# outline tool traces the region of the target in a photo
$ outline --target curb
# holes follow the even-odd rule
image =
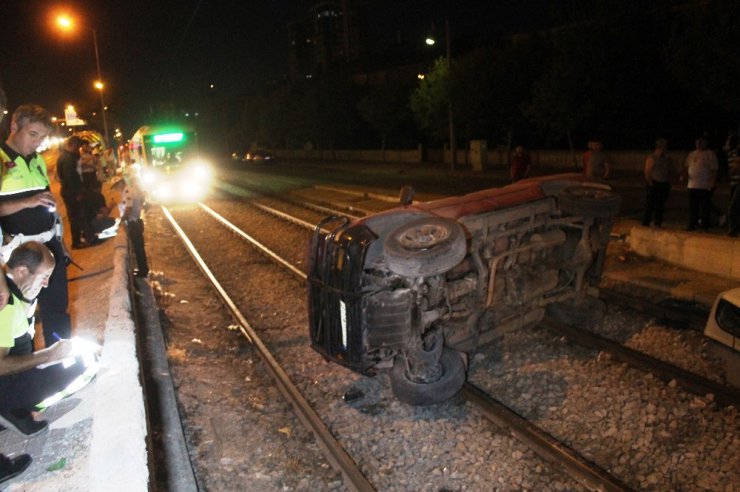
[[[135,333],[128,287],[128,247],[126,234],[119,234],[115,240],[108,316],[105,327],[103,348],[100,360],[101,369],[97,376],[89,463],[89,491],[148,491],[149,475],[147,465],[147,452],[145,443],[147,428],[142,389],[139,380],[139,363],[137,359]]]

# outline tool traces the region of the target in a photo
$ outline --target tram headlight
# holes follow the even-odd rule
[[[172,199],[174,194],[172,188],[171,183],[167,182],[162,182],[157,185],[153,194],[157,200],[162,201],[166,201]]]
[[[200,180],[210,180],[212,173],[212,167],[207,161],[201,160],[196,160],[191,163],[189,167],[191,173],[193,178]]]
[[[206,187],[203,182],[194,180],[189,180],[180,182],[180,192],[183,199],[187,201],[196,201],[202,199],[205,194]]]
[[[141,181],[144,187],[150,189],[152,188],[154,184],[158,182],[158,177],[156,171],[149,168],[143,168],[141,171]]]

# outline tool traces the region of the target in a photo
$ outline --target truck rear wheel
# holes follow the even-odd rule
[[[609,189],[598,187],[578,185],[579,186],[571,186],[562,190],[557,197],[559,206],[562,211],[569,215],[599,218],[609,218],[615,216],[619,211],[621,204],[621,197],[617,194]]]

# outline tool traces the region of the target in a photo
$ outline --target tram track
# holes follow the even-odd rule
[[[532,449],[544,459],[568,474],[574,479],[590,490],[602,490],[617,491],[630,489],[619,480],[592,463],[562,442],[557,440],[535,425],[519,416],[515,411],[492,398],[471,384],[467,384],[461,395],[486,418],[499,426],[509,428],[510,434]],[[250,244],[284,268],[289,269],[294,276],[305,281],[307,276],[297,268],[288,266],[288,262],[269,250],[266,246],[244,232],[208,207],[201,204],[200,207],[212,218]]]
[[[466,389],[462,393],[463,397],[475,407],[479,413],[496,425],[508,428],[511,435],[532,449],[546,461],[553,463],[555,467],[566,473],[589,490],[607,490],[612,491],[631,490],[617,479],[593,464],[563,443],[550,436],[543,430],[519,416],[516,412],[490,397],[473,385],[466,385]],[[243,240],[247,241],[262,254],[278,264],[300,280],[305,281],[306,275],[250,235],[242,231],[208,206],[200,204],[200,208],[213,219]],[[195,250],[190,254],[195,258],[201,270],[205,272],[220,295],[230,299],[224,302],[239,321],[240,326],[247,326],[242,331],[248,339],[260,339],[238,310]],[[176,223],[170,214],[170,220],[178,231],[178,235],[189,245],[189,251],[192,244]],[[269,354],[268,360],[273,361],[276,359]],[[267,362],[271,365],[277,362]],[[264,343],[259,342],[264,348]]]
[[[168,210],[163,208],[164,214],[183,242],[195,262],[217,292],[224,303],[238,322],[240,331],[247,340],[256,347],[267,368],[286,399],[291,403],[299,419],[314,435],[325,455],[337,470],[341,472],[349,489],[362,492],[375,490],[360,469],[323,423],[318,415],[290,379],[282,367],[221,285],[200,255],[193,244]],[[262,252],[266,253],[266,248],[262,248]],[[273,254],[272,259],[278,258]]]
[[[599,480],[588,477],[585,478],[581,477],[576,479],[578,481],[583,484],[588,488],[594,490],[624,490],[626,487],[617,479],[612,479],[613,481],[612,485],[607,485],[598,482],[594,482],[594,480]],[[305,229],[309,229],[311,223],[301,224],[299,222],[293,221],[294,224],[296,224]],[[287,220],[287,217],[279,217],[282,215],[289,215],[284,212],[281,212],[273,215],[280,218],[282,220]],[[467,386],[463,393],[465,397],[468,392],[472,394],[474,390]],[[238,227],[234,226],[231,230],[235,233]],[[582,462],[584,461],[588,464],[588,460],[581,458]],[[512,431],[512,435],[516,435],[516,432]],[[301,276],[294,272],[295,275],[299,277]],[[509,412],[513,412],[510,408]],[[485,410],[481,413],[485,414]],[[305,279],[305,274],[302,275]],[[549,461],[552,458],[548,458]],[[624,486],[625,488],[619,488]],[[596,467],[597,471],[598,467]]]
[[[642,371],[649,372],[666,381],[675,380],[682,388],[699,395],[713,394],[722,405],[740,405],[740,390],[719,383],[643,353],[629,348],[619,343],[589,331],[565,324],[549,318],[544,325],[553,331],[565,334],[580,345],[599,351],[606,351],[618,360],[625,362]],[[659,305],[610,290],[606,290],[600,297],[606,301],[630,308],[636,311],[653,315],[666,319],[693,323],[694,329],[699,330],[696,326],[700,319],[698,314],[688,319],[686,309],[675,305]],[[314,225],[271,207],[267,212],[301,227],[309,231],[313,231]],[[239,230],[236,226],[226,225],[235,232]],[[213,216],[219,220],[219,215],[209,209]]]

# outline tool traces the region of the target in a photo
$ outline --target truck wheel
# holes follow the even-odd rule
[[[559,193],[557,198],[560,209],[565,213],[569,215],[582,216],[598,218],[609,218],[615,216],[619,211],[621,204],[621,197],[611,190],[599,187],[585,186],[578,185],[569,187],[564,189]]]
[[[461,357],[452,349],[444,348],[440,358],[441,374],[438,380],[428,383],[417,383],[410,380],[407,375],[405,358],[400,356],[396,358],[391,375],[391,387],[394,394],[400,401],[413,405],[428,405],[440,403],[452,397],[460,390],[466,379],[465,365]]]
[[[383,245],[384,253],[389,269],[395,273],[408,277],[421,277],[434,275],[445,272],[460,263],[465,256],[467,249],[465,234],[461,225],[453,220],[437,217],[424,217],[399,226],[388,235]]]

